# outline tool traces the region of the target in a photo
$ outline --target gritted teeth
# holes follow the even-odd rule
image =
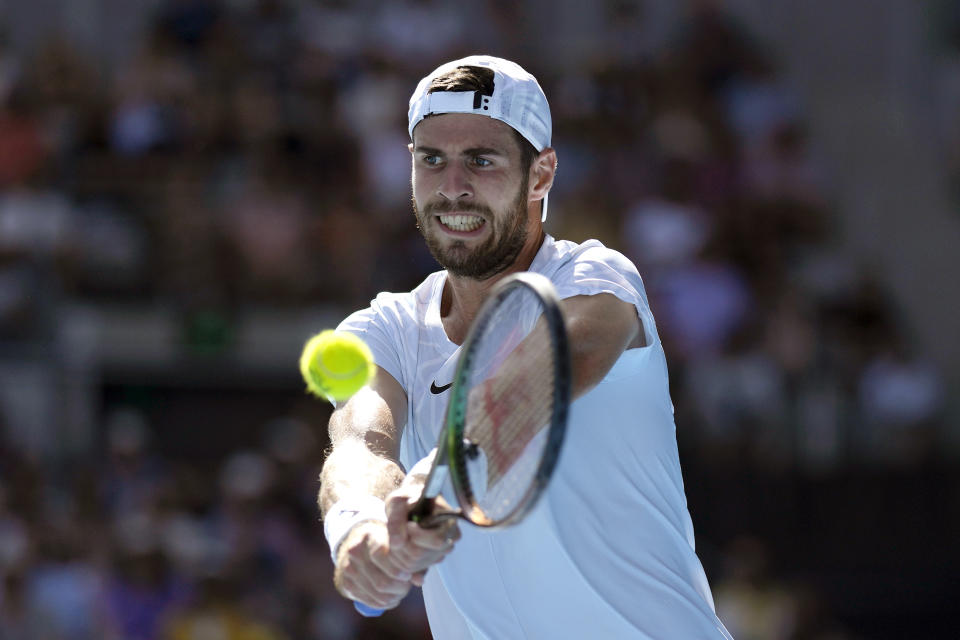
[[[442,214],[438,216],[443,225],[455,231],[472,231],[477,229],[482,225],[484,221],[482,217],[474,215],[453,214],[445,215]]]

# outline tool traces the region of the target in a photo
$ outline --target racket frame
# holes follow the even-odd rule
[[[571,394],[570,354],[565,325],[559,301],[552,284],[545,276],[531,272],[519,272],[506,277],[498,283],[482,306],[462,345],[462,352],[455,371],[443,427],[440,434],[436,455],[427,478],[422,495],[410,512],[410,519],[429,529],[448,517],[461,517],[480,527],[501,528],[517,523],[534,507],[548,483],[557,463],[565,434]],[[516,287],[526,287],[540,299],[543,308],[542,321],[546,322],[556,353],[553,363],[554,369],[553,409],[543,454],[531,484],[515,508],[504,517],[494,520],[487,516],[475,501],[467,472],[468,444],[463,437],[466,420],[468,385],[477,340],[493,317],[498,306]],[[451,482],[460,508],[434,512],[435,501],[448,477]]]

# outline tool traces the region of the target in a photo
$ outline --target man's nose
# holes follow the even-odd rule
[[[469,177],[465,168],[456,163],[450,163],[444,170],[437,191],[438,195],[451,202],[461,199],[469,198],[473,193],[472,186]]]

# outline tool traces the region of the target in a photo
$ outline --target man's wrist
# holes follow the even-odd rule
[[[336,566],[338,548],[343,540],[354,527],[362,522],[375,521],[387,523],[384,501],[373,496],[363,495],[354,495],[338,501],[331,507],[324,518],[324,535],[330,546],[332,560]]]

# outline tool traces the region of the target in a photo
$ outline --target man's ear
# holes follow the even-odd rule
[[[552,186],[558,165],[556,151],[552,148],[547,148],[540,152],[531,164],[529,180],[530,196],[531,200],[542,200],[549,192]]]

